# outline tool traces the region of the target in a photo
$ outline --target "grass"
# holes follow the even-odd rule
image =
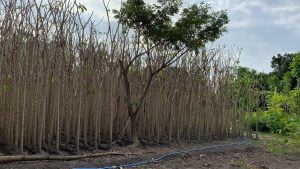
[[[265,133],[259,133],[259,140],[254,140],[253,143],[260,146],[264,148],[269,152],[280,155],[287,154],[296,155],[300,155],[300,136],[298,137],[285,136],[277,134]]]
[[[241,160],[234,160],[229,163],[229,164],[234,167],[243,167],[245,164],[245,162]]]

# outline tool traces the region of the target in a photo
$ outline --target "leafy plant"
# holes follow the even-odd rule
[[[254,113],[252,118],[251,119],[251,126],[254,131],[256,127],[256,119],[258,119],[258,126],[259,131],[263,131],[266,132],[271,131],[275,133],[286,135],[293,133],[299,130],[300,128],[300,117],[295,114],[288,114],[281,112],[277,112],[266,111],[258,113]],[[257,117],[258,114],[258,118]]]

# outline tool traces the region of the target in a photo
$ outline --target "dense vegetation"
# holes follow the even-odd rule
[[[262,73],[243,67],[239,67],[239,73],[240,81],[249,84],[255,92],[258,98],[252,100],[254,107],[249,111],[256,112],[248,117],[251,122],[251,126],[254,131],[256,128],[261,131],[267,131],[280,134],[293,136],[299,138],[300,134],[300,91],[299,87],[300,83],[300,53],[292,53],[283,55],[279,54],[272,58],[272,65],[273,71],[269,73]]]

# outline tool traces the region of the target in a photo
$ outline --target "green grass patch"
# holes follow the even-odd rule
[[[245,162],[241,160],[234,160],[229,163],[229,164],[234,167],[241,167],[245,166]]]
[[[298,136],[299,135],[293,136],[295,135],[285,136],[277,134],[261,133],[259,135],[259,140],[255,140],[254,143],[262,147],[268,151],[272,153],[281,155],[283,154],[300,155],[300,135]]]

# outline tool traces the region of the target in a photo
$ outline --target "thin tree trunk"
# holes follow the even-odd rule
[[[79,151],[80,145],[81,129],[81,114],[83,110],[82,111],[83,104],[82,106],[83,92],[82,94],[83,90],[82,92],[83,88],[82,75],[81,76],[80,80],[81,79],[79,83],[80,83],[79,96],[79,110],[77,116],[77,122],[76,137],[76,151]],[[81,71],[83,71],[82,69]]]
[[[24,57],[25,62],[24,69],[24,85],[23,104],[22,109],[21,122],[21,126],[20,143],[20,152],[23,153],[24,149],[23,151],[24,145],[24,139],[25,123],[25,118],[26,104],[27,96],[26,98],[27,94],[27,62],[28,60],[26,50],[27,50],[26,48],[26,44],[25,47],[25,57],[24,55],[25,59]]]
[[[62,66],[58,65],[59,66],[58,77],[57,76],[58,80],[57,93],[57,119],[56,134],[56,151],[58,152],[60,148],[60,108],[61,110],[60,105],[61,89],[61,67]]]

